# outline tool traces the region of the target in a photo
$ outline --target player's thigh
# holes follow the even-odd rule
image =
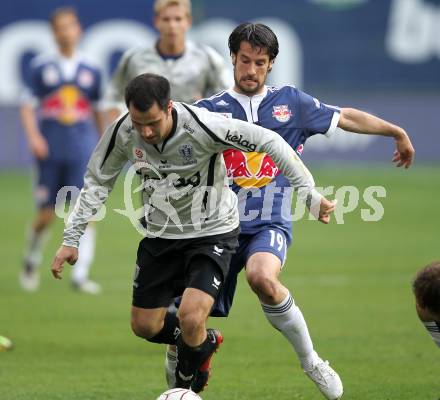
[[[133,296],[132,305],[139,308],[150,309],[155,308],[168,307],[172,299],[183,292],[184,282],[184,264],[182,258],[177,255],[172,249],[176,241],[157,238],[145,238],[139,244],[133,284]]]
[[[54,208],[56,203],[57,194],[61,186],[61,183],[65,172],[63,163],[48,158],[48,159],[37,161],[36,170],[34,194],[34,198],[38,209]]]
[[[284,264],[286,257],[288,244],[283,230],[273,227],[269,228],[261,231],[254,236],[248,247],[248,252],[246,264],[246,275],[248,280],[257,277],[255,276],[277,277]]]

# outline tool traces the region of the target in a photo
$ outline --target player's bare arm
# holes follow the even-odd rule
[[[54,278],[58,279],[62,279],[61,274],[63,270],[63,266],[66,261],[71,265],[75,264],[78,258],[78,248],[62,245],[58,250],[55,255],[54,259],[52,263],[51,270]]]
[[[396,149],[394,153],[392,161],[395,162],[397,167],[403,166],[408,169],[411,166],[415,152],[414,148],[407,134],[404,129],[372,115],[368,113],[352,108],[341,108],[340,117],[338,127],[351,132],[374,135],[380,135],[394,138],[396,142]]]
[[[39,130],[35,114],[34,108],[29,104],[23,104],[20,109],[21,119],[24,129],[29,146],[32,153],[36,158],[41,160],[47,158],[49,154],[49,148],[46,140],[43,136]]]

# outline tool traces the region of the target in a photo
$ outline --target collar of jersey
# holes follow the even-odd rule
[[[250,96],[238,93],[232,88],[230,88],[227,92],[234,98],[241,103],[241,102],[246,101],[246,102],[251,101],[251,102],[255,100],[261,102],[267,94],[268,90],[267,86],[265,85],[262,93],[256,95]]]

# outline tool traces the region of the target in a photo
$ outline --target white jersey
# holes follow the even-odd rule
[[[298,189],[299,197],[314,204],[320,204],[321,196],[315,189],[312,176],[292,148],[275,132],[243,121],[227,118],[219,114],[181,103],[174,103],[172,112],[173,126],[170,135],[159,145],[148,145],[133,127],[129,114],[120,117],[104,134],[90,159],[82,190],[64,232],[64,245],[76,247],[90,217],[96,213],[105,201],[124,165],[130,161],[142,178],[143,208],[147,231],[146,236],[159,236],[166,239],[189,238],[227,233],[239,226],[236,194],[230,189],[222,152],[227,149],[237,149],[247,152],[261,152],[268,153],[293,187]]]
[[[156,47],[131,49],[124,53],[113,75],[104,98],[105,109],[116,107],[124,110],[124,93],[126,85],[137,76],[144,73],[153,73],[163,76],[169,80],[171,88],[171,98],[177,101],[192,103],[204,97],[208,97],[224,89],[229,86],[228,77],[228,72],[225,67],[223,58],[209,46],[196,44],[188,40],[185,44],[185,51],[181,57],[175,58],[165,58],[157,51]]]

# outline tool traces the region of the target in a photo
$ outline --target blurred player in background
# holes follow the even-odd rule
[[[440,261],[436,261],[431,263],[419,271],[418,272],[413,282],[413,290],[416,301],[416,310],[419,318],[426,328],[436,344],[440,347]]]
[[[225,164],[233,183],[233,189],[238,195],[242,210],[248,215],[256,213],[256,218],[240,221],[239,247],[231,262],[231,268],[224,287],[217,300],[211,316],[227,316],[232,305],[238,274],[245,265],[247,281],[260,300],[263,312],[270,323],[286,337],[298,355],[302,368],[327,399],[338,399],[343,393],[342,383],[337,373],[315,352],[304,317],[289,291],[280,281],[278,276],[286,260],[286,251],[292,240],[291,203],[285,201],[286,193],[290,199],[289,184],[267,154],[257,153],[246,153],[236,150],[229,150],[224,153]],[[229,44],[234,70],[235,87],[210,98],[199,101],[196,105],[232,118],[244,120],[277,132],[301,155],[306,139],[315,134],[333,135],[337,127],[350,131],[395,137],[397,149],[394,158],[398,166],[410,167],[414,152],[410,140],[403,129],[359,110],[328,106],[292,86],[285,86],[280,88],[268,87],[265,83],[279,50],[277,37],[270,28],[262,24],[245,23],[238,26],[230,35]],[[173,376],[175,354],[169,348],[166,360],[167,381]],[[242,190],[252,188],[253,192]]]
[[[186,39],[186,34],[192,23],[190,0],[155,0],[154,5],[154,25],[159,33],[159,37],[154,47],[130,49],[124,53],[115,71],[105,95],[105,107],[108,112],[108,120],[113,121],[124,109],[124,101],[123,96],[125,87],[134,77],[147,72],[160,74],[168,79],[171,85],[172,98],[176,101],[191,103],[203,97],[209,96],[227,87],[230,83],[227,79],[227,73],[222,57],[211,47],[201,44],[196,44]]]
[[[94,107],[100,97],[101,76],[99,70],[77,52],[77,47],[81,37],[81,26],[75,10],[71,8],[59,8],[53,14],[49,20],[58,49],[56,54],[40,55],[31,60],[29,86],[24,98],[21,110],[21,117],[28,143],[36,162],[37,176],[35,195],[38,213],[29,230],[25,252],[23,269],[20,276],[21,287],[28,291],[35,291],[39,286],[39,275],[38,268],[41,262],[43,248],[48,229],[54,217],[57,193],[64,186],[74,186],[80,189],[83,185],[83,178],[89,157],[98,139],[97,125],[101,129],[101,117]],[[95,227],[89,225],[81,241],[81,257],[72,272],[71,278],[73,287],[83,292],[97,295],[100,291],[100,285],[89,279],[89,269],[93,260],[95,245]]]

